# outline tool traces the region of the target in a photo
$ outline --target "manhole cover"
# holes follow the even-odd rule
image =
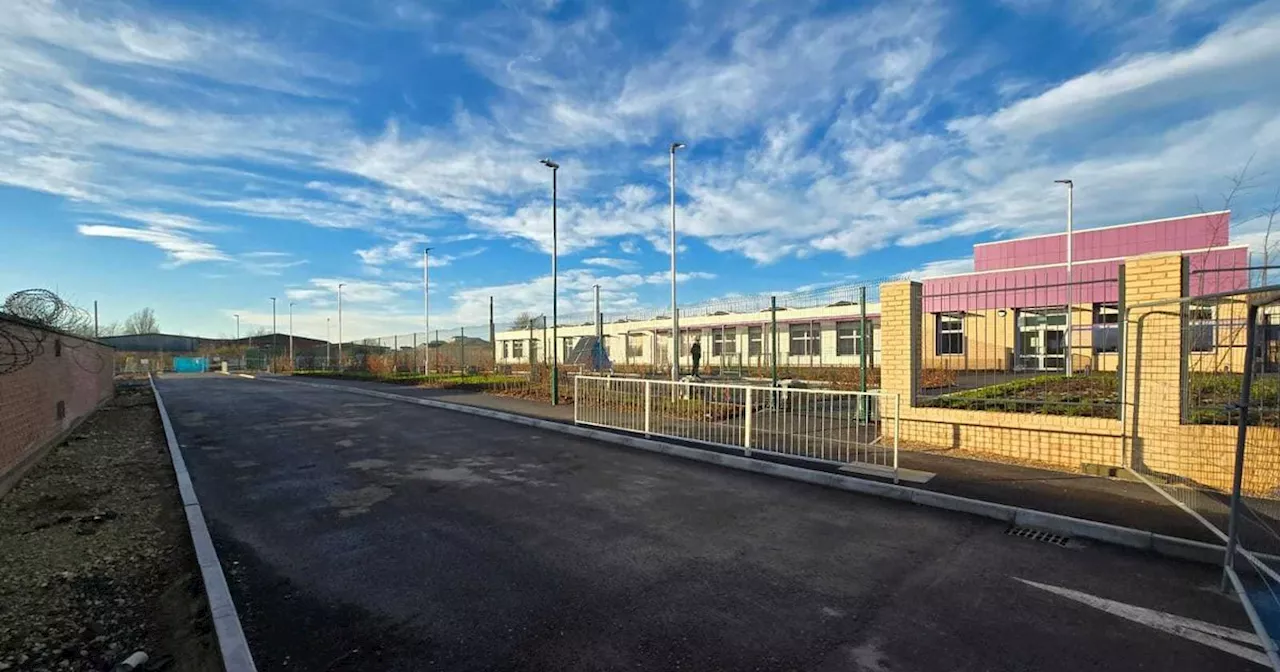
[[[1006,535],[1024,538],[1056,545],[1062,547],[1068,547],[1071,538],[1065,536],[1033,528],[1016,526],[1010,526],[1006,531]]]

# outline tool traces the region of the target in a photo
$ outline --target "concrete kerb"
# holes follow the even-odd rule
[[[863,494],[878,496],[940,509],[970,514],[1077,538],[1083,538],[1150,552],[1167,557],[1221,566],[1225,551],[1223,546],[1163,535],[1147,531],[1002,504],[787,465],[658,441],[637,436],[616,433],[490,409],[402,395],[361,388],[273,378],[263,378],[259,380],[339,391],[366,396],[399,401],[490,418],[692,460]]]
[[[172,425],[153,377],[148,374],[162,423],[192,541],[200,571],[224,667],[227,672],[256,672],[256,668],[218,556],[210,535]]]

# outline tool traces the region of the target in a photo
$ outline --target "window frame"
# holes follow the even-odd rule
[[[1192,353],[1213,353],[1217,348],[1217,326],[1216,306],[1212,305],[1204,306],[1188,305],[1186,315],[1188,330],[1187,352]],[[1195,337],[1197,332],[1208,333],[1208,347],[1196,347],[1202,342]],[[1195,313],[1199,310],[1207,311],[1207,317],[1196,317]]]
[[[792,323],[788,325],[788,356],[808,356],[821,355],[821,324],[816,322],[804,322],[802,323]],[[795,346],[797,342],[804,343],[803,351],[798,352]],[[803,334],[797,336],[797,329],[803,330]]]
[[[862,330],[864,320],[859,319],[839,321],[835,323],[836,337],[836,356],[859,356],[863,355],[862,346]],[[871,355],[874,350],[874,333],[875,323],[870,319],[866,319],[866,335],[872,346],[866,353]],[[840,333],[843,326],[852,326],[852,332],[847,334]]]
[[[711,329],[712,356],[736,355],[736,327],[722,327]]]
[[[963,356],[966,350],[965,335],[965,316],[963,312],[946,312],[935,314],[935,356]],[[958,351],[951,351],[949,347],[944,352],[944,343],[950,343],[958,340]],[[953,321],[958,324],[958,328],[944,328],[944,322]]]
[[[750,326],[747,328],[748,348],[748,356],[762,356],[764,340],[763,335],[763,326]]]
[[[1113,354],[1118,353],[1120,348],[1119,337],[1119,302],[1097,302],[1093,305],[1091,334],[1092,340],[1092,349],[1094,354]],[[1109,342],[1109,345],[1099,346],[1100,342]]]

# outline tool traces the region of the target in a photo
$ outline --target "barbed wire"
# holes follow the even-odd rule
[[[48,329],[75,335],[87,331],[91,322],[88,312],[65,301],[48,289],[34,288],[11,293],[6,299],[0,311],[24,321],[22,322],[0,319],[0,375],[11,374],[29,366],[45,353],[46,344],[53,332]],[[93,344],[61,341],[59,347],[69,350],[72,361],[81,369],[95,375],[101,372],[106,365],[106,358],[95,348],[87,347]]]

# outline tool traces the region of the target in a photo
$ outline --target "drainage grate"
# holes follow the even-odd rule
[[[1020,537],[1064,547],[1068,547],[1071,538],[1065,536],[1033,528],[1015,526],[1011,526],[1006,530],[1006,534],[1010,536]]]

